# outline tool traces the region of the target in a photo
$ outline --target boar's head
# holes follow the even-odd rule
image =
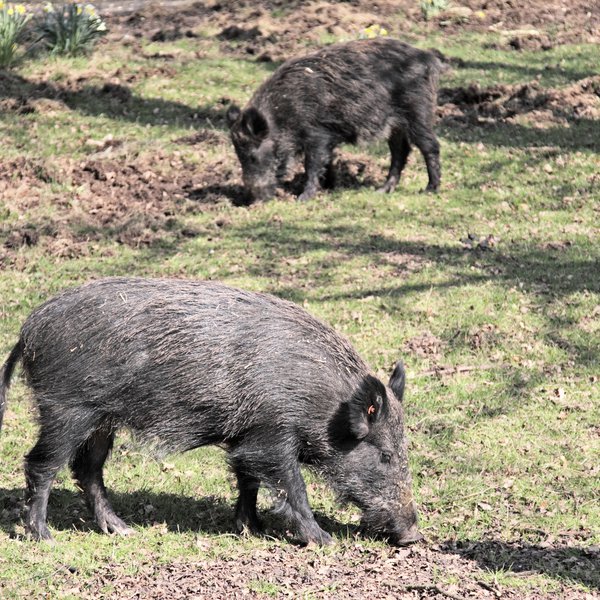
[[[363,510],[362,524],[366,529],[388,538],[392,543],[403,545],[423,539],[417,528],[417,513],[412,494],[412,486],[408,463],[407,442],[404,432],[404,423],[402,403],[405,379],[405,373],[402,364],[398,362],[386,388],[377,378],[367,375],[350,400],[342,404],[329,425],[329,438],[334,450],[331,460],[322,466],[343,501],[350,501]]]
[[[227,110],[227,119],[233,144],[242,168],[242,174],[244,185],[253,199],[260,200],[265,200],[270,198],[274,195],[277,182],[278,161],[276,157],[274,140],[270,133],[268,121],[264,115],[256,108],[250,107],[242,111],[237,107],[233,105]]]

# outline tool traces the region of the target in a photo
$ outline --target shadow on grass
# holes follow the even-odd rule
[[[482,569],[495,572],[531,574],[537,573],[560,579],[573,581],[594,588],[600,588],[600,556],[596,548],[552,547],[523,543],[511,543],[495,540],[448,542],[441,544],[442,552],[457,554],[465,558],[476,561]],[[171,532],[196,532],[206,535],[235,534],[233,506],[221,499],[213,496],[197,499],[174,494],[141,491],[130,493],[109,493],[116,512],[130,525],[145,528],[164,525]],[[99,531],[86,508],[81,494],[61,489],[52,490],[49,505],[49,524],[57,531]],[[22,489],[0,489],[0,529],[11,536],[15,536],[15,527],[20,521],[18,514]],[[317,521],[326,530],[344,539],[358,532],[358,527],[344,524],[325,516],[316,514]],[[270,514],[262,515],[268,534],[284,538],[285,526],[277,516]]]
[[[358,256],[370,255],[374,266],[397,266],[397,275],[384,279],[385,283],[376,287],[354,287],[352,291],[324,293],[320,290],[313,291],[293,285],[288,287],[277,284],[273,289],[279,295],[300,303],[317,293],[319,301],[346,299],[362,299],[372,296],[389,299],[425,289],[456,287],[488,281],[505,282],[508,286],[518,285],[527,292],[535,292],[553,296],[561,296],[580,291],[600,292],[600,281],[597,276],[600,259],[588,253],[583,253],[573,246],[557,251],[551,248],[532,247],[525,242],[516,242],[490,251],[468,250],[460,246],[458,242],[453,246],[415,241],[401,241],[385,235],[371,233],[359,226],[308,224],[304,227],[285,223],[275,228],[272,223],[251,223],[237,228],[230,233],[244,243],[251,243],[261,257],[260,263],[247,266],[248,273],[257,276],[271,275],[285,282],[288,265],[282,257],[300,257],[309,252],[329,250],[337,253],[335,264],[328,255],[310,263],[312,280],[326,289],[331,278],[330,270]],[[422,267],[432,262],[448,271],[448,279],[436,283],[415,283],[407,281],[406,275],[410,272],[412,260]],[[481,272],[473,274],[471,268],[475,264]],[[406,257],[406,267],[397,259]]]
[[[164,525],[170,532],[196,532],[208,535],[237,534],[235,523],[234,506],[221,498],[213,496],[195,498],[169,493],[156,493],[144,490],[127,493],[109,492],[109,497],[116,513],[130,526],[146,528]],[[86,505],[82,494],[60,488],[52,489],[50,496],[48,510],[48,523],[56,531],[74,530],[79,531],[100,531]],[[15,528],[21,521],[23,489],[5,489],[0,488],[0,528],[10,536],[16,536]],[[267,535],[285,538],[286,524],[274,511],[258,511]],[[357,530],[356,526],[343,524],[322,514],[315,513],[316,520],[325,530],[339,536],[347,536]]]
[[[589,151],[600,152],[600,120],[582,118],[570,122],[568,127],[560,126],[553,126],[541,129],[500,121],[494,121],[489,123],[476,125],[468,121],[457,121],[452,118],[441,120],[439,128],[441,137],[455,142],[484,143],[488,145],[515,148],[546,147],[553,146],[569,151],[585,150]]]
[[[148,125],[161,125],[168,124],[186,127],[219,129],[226,130],[225,109],[218,106],[191,107],[183,103],[156,98],[146,99],[136,95],[129,87],[107,81],[102,84],[79,82],[63,84],[56,82],[45,81],[40,83],[31,81],[17,74],[0,70],[0,99],[13,99],[12,111],[26,115],[37,110],[30,102],[34,100],[45,99],[60,102],[70,109],[92,116],[103,116],[118,120],[133,122]]]
[[[561,64],[553,66],[548,63],[548,56],[538,51],[531,54],[535,58],[543,58],[547,60],[543,66],[539,65],[528,65],[489,60],[484,61],[467,59],[451,59],[450,61],[453,66],[459,69],[467,69],[482,70],[489,74],[490,72],[495,71],[502,73],[513,73],[517,74],[522,82],[530,81],[535,79],[541,75],[544,82],[548,85],[563,85],[570,82],[576,82],[588,77],[598,74],[591,70],[586,71],[567,67]],[[557,62],[561,59],[554,58]]]
[[[509,415],[523,406],[530,399],[533,392],[547,379],[542,370],[524,371],[516,367],[499,365],[497,369],[485,371],[502,381],[503,394],[480,394],[461,407],[461,412],[450,420],[447,415],[438,415],[432,412],[430,407],[413,403],[411,407],[411,418],[415,424],[408,427],[410,431],[426,437],[429,445],[440,451],[448,450],[456,439],[462,435],[466,427],[475,427],[478,423]],[[431,472],[438,472],[439,467],[438,458],[434,456],[420,456],[421,465]],[[470,465],[464,465],[464,470],[476,476],[481,472],[482,466],[473,460]],[[441,379],[437,385],[443,390],[445,384]]]
[[[487,541],[472,541],[450,542],[442,545],[442,551],[458,554],[466,558],[477,561],[481,568],[492,572],[499,571],[504,573],[527,574],[539,573],[563,580],[569,580],[593,588],[600,589],[600,553],[598,549],[560,546],[556,547],[543,547],[539,545],[524,543],[510,543],[493,540]]]
[[[189,200],[207,204],[213,202],[217,199],[224,197],[228,199],[232,205],[239,207],[248,206],[252,204],[252,200],[248,195],[244,187],[238,184],[210,184],[201,186],[189,191],[187,196]]]
[[[358,190],[367,187],[375,187],[377,183],[369,174],[365,174],[367,165],[364,161],[355,158],[336,156],[334,164],[334,176],[335,182],[334,189],[339,190]],[[238,184],[208,184],[197,188],[187,193],[188,199],[206,203],[214,202],[220,198],[226,197],[235,207],[248,206],[261,202],[253,200],[243,186]],[[304,171],[297,166],[296,173],[288,180],[282,183],[281,187],[288,195],[299,196],[304,189],[306,178]],[[383,177],[379,183],[383,184]]]

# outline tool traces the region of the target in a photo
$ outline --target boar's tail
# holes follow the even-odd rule
[[[451,60],[440,51],[436,49],[432,48],[428,51],[434,55],[433,67],[439,72],[445,72],[451,68]]]
[[[434,48],[430,48],[429,51],[430,52],[429,59],[427,66],[428,67],[429,83],[433,91],[437,91],[438,85],[438,81],[440,77],[440,73],[450,70],[450,59],[439,51]]]
[[[448,59],[439,51],[435,49],[430,49],[428,55],[426,63],[427,65],[427,77],[430,96],[435,99],[438,89],[439,75],[450,68]]]
[[[8,358],[0,370],[0,430],[1,430],[4,413],[6,405],[6,393],[9,387],[11,378],[15,367],[21,357],[22,351],[21,344],[19,341],[12,350]]]

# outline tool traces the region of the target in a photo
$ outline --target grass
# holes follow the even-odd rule
[[[598,355],[599,339],[598,146],[586,122],[541,130],[515,125],[465,130],[440,128],[445,179],[439,196],[420,195],[426,179],[422,158],[413,153],[399,190],[387,198],[367,189],[339,190],[306,204],[277,200],[245,209],[219,203],[174,216],[176,222],[199,230],[196,238],[174,238],[161,230],[154,243],[137,247],[117,243],[108,233],[89,243],[88,253],[71,258],[50,254],[43,244],[19,248],[0,272],[0,349],[4,356],[16,341],[20,324],[33,308],[60,289],[100,275],[137,274],[212,278],[294,300],[347,335],[380,376],[387,378],[396,359],[403,356],[408,368],[407,420],[416,495],[421,508],[423,531],[431,541],[475,544],[484,554],[485,580],[515,590],[553,591],[559,583],[573,590],[598,590],[598,572],[577,570],[567,559],[600,542]],[[0,594],[4,599],[28,596],[78,597],[77,586],[107,564],[122,573],[136,574],[142,563],[252,554],[255,549],[287,541],[238,537],[231,534],[235,487],[221,451],[211,447],[159,460],[121,434],[105,474],[118,511],[135,528],[136,536],[120,539],[98,534],[67,472],[62,473],[54,487],[49,512],[56,545],[36,544],[24,540],[16,512],[23,488],[22,458],[35,440],[34,415],[22,382],[12,387],[0,444]],[[27,159],[47,166],[58,160],[85,160],[92,154],[85,141],[110,135],[127,141],[116,158],[133,161],[160,152],[156,167],[169,173],[168,158],[176,151],[201,171],[205,162],[234,154],[228,145],[217,146],[200,159],[193,147],[182,147],[175,140],[197,130],[196,112],[209,111],[215,131],[222,129],[213,108],[221,96],[244,102],[273,67],[224,55],[209,37],[144,45],[144,55],[169,54],[176,56],[161,74],[162,59],[142,57],[115,43],[108,43],[89,61],[80,58],[31,61],[17,71],[27,92],[39,77],[66,91],[65,82],[93,72],[85,90],[67,93],[61,106],[28,114],[0,113],[1,159]],[[543,53],[511,52],[490,48],[495,36],[468,35],[421,41],[466,62],[447,77],[442,85],[527,83],[540,73],[539,86],[565,87],[593,72],[597,50],[588,45],[565,45]],[[0,210],[3,237],[24,222],[48,222],[61,216],[59,200],[76,209],[83,188],[51,180],[39,184],[38,201],[24,207],[13,197]],[[357,510],[339,507],[317,476],[305,474],[313,508],[327,522],[337,522],[337,544],[352,545]],[[531,561],[531,577],[519,577],[512,543],[535,549],[554,539],[553,561]],[[125,109],[98,92],[116,71],[132,76],[132,100]],[[493,234],[498,241],[492,251],[469,251],[460,242],[468,233]],[[383,175],[388,153],[383,145],[351,152],[368,153]],[[249,589],[270,598],[282,591],[272,581],[256,579]],[[419,342],[425,333],[436,338],[436,350]],[[200,63],[192,58],[199,47],[207,58]],[[363,540],[368,547],[380,548],[381,542]]]

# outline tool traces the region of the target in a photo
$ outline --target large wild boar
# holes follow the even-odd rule
[[[240,488],[235,515],[238,529],[261,530],[255,502],[260,484],[273,489],[281,502],[281,510],[302,542],[330,543],[332,537],[318,526],[309,505],[300,465],[309,464],[325,476],[343,501],[353,502],[363,510],[364,524],[399,545],[419,540],[416,511],[412,496],[402,404],[405,377],[402,365],[398,363],[387,386],[374,376],[346,339],[294,304],[266,294],[243,291],[213,282],[131,278],[109,278],[68,290],[46,302],[29,316],[21,329],[20,338],[0,372],[0,425],[10,378],[19,359],[39,411],[40,437],[26,458],[27,505],[26,528],[34,538],[51,538],[46,521],[47,502],[53,480],[60,467],[69,463],[102,531],[125,534],[131,530],[113,511],[104,486],[102,470],[118,428],[128,428],[140,438],[169,451],[184,451],[208,444],[223,444]]]
[[[304,155],[306,182],[299,200],[307,200],[318,192],[321,185],[332,187],[334,176],[332,169],[333,151],[338,144],[387,139],[391,153],[391,164],[387,179],[380,191],[389,192],[394,190],[413,144],[417,146],[425,158],[429,180],[426,191],[436,191],[440,183],[439,144],[433,130],[434,111],[436,106],[438,75],[445,67],[440,53],[418,49],[394,39],[378,38],[333,45],[306,56],[287,61],[257,90],[245,108],[229,107],[227,117],[234,147],[241,164],[244,184],[253,199],[266,199],[273,196],[277,184],[285,176],[289,165],[296,156]]]

